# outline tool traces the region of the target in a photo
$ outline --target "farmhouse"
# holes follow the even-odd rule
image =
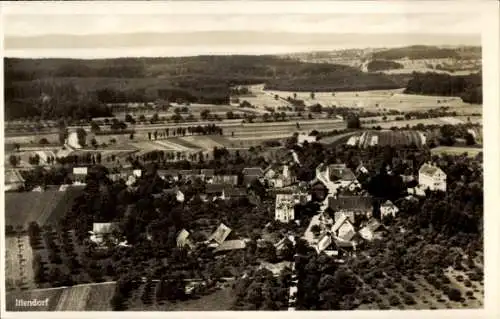
[[[446,191],[446,180],[447,176],[440,168],[433,164],[429,164],[425,163],[427,164],[423,164],[419,171],[419,183],[423,189],[428,189],[432,191],[438,190],[443,192]]]
[[[5,191],[11,191],[20,189],[24,187],[25,183],[25,181],[21,174],[17,170],[13,169],[9,170],[5,170]]]
[[[284,223],[287,223],[295,219],[295,206],[299,204],[304,204],[310,199],[310,195],[302,193],[295,193],[293,194],[276,194],[275,211],[275,219]]]
[[[398,211],[399,211],[398,207],[394,205],[391,201],[388,200],[381,205],[380,210],[381,214],[381,218],[383,219],[389,216],[395,217]]]

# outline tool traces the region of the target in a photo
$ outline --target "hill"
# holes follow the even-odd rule
[[[463,58],[466,59],[481,59],[481,49],[477,47],[448,48],[432,46],[418,45],[410,46],[398,48],[393,48],[372,53],[372,59],[393,60],[402,59],[406,58],[411,60],[426,59],[447,59],[445,58],[459,59]]]
[[[231,85],[265,83],[268,88],[284,90],[301,91],[320,90],[324,91],[385,89],[398,88],[405,86],[398,78],[382,74],[366,74],[356,68],[344,65],[307,63],[273,56],[205,56],[170,58],[133,58],[90,60],[52,59],[5,59],[5,88],[6,120],[36,116],[53,119],[63,117],[82,118],[108,116],[110,110],[99,104],[125,101],[144,102],[159,99],[177,100],[199,103],[228,104]]]

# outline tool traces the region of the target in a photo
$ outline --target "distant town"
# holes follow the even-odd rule
[[[447,48],[416,46],[395,49],[278,56],[209,56],[164,59],[70,60],[5,59],[5,210],[7,311],[51,311],[298,310],[438,309],[483,307],[483,167],[482,94],[480,48]],[[30,300],[35,306],[25,309]]]

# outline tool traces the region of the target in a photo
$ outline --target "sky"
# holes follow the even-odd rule
[[[465,12],[435,13],[409,12],[307,13],[281,13],[277,12],[244,14],[227,12],[193,13],[183,12],[137,13],[97,14],[88,12],[84,14],[20,13],[3,15],[4,51],[6,56],[27,57],[67,57],[90,58],[126,56],[169,56],[211,54],[263,54],[328,50],[344,48],[389,47],[418,44],[439,45],[481,45],[481,15]]]

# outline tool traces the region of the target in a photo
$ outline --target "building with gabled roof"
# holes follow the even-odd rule
[[[377,238],[381,238],[382,237],[382,233],[384,229],[383,225],[377,220],[376,219],[372,219],[368,221],[367,225],[360,230],[359,233],[364,240],[370,241]]]
[[[330,197],[328,202],[329,208],[335,212],[335,213],[340,212],[347,214],[358,215],[371,215],[373,212],[373,208],[372,201],[371,197],[365,196],[350,196],[340,195],[336,197]]]
[[[326,170],[327,176],[331,182],[341,181],[344,182],[354,182],[356,181],[356,177],[352,170],[348,168],[345,164],[332,164],[327,166]]]
[[[221,184],[234,186],[238,185],[238,176],[236,175],[214,175],[214,176],[210,178],[210,182],[214,184]]]
[[[424,163],[419,170],[419,174],[418,181],[420,186],[424,189],[428,189],[432,191],[437,191],[437,190],[445,192],[447,184],[446,183],[447,177],[443,170],[436,166],[437,165],[432,164]]]
[[[249,168],[244,168],[242,171],[242,173],[243,175],[254,176],[262,177],[264,175],[264,171],[262,168],[258,167],[251,167]]]
[[[220,245],[221,244],[222,244],[232,231],[229,227],[222,223],[221,223],[213,234],[209,237],[207,241],[210,242],[215,242]]]

